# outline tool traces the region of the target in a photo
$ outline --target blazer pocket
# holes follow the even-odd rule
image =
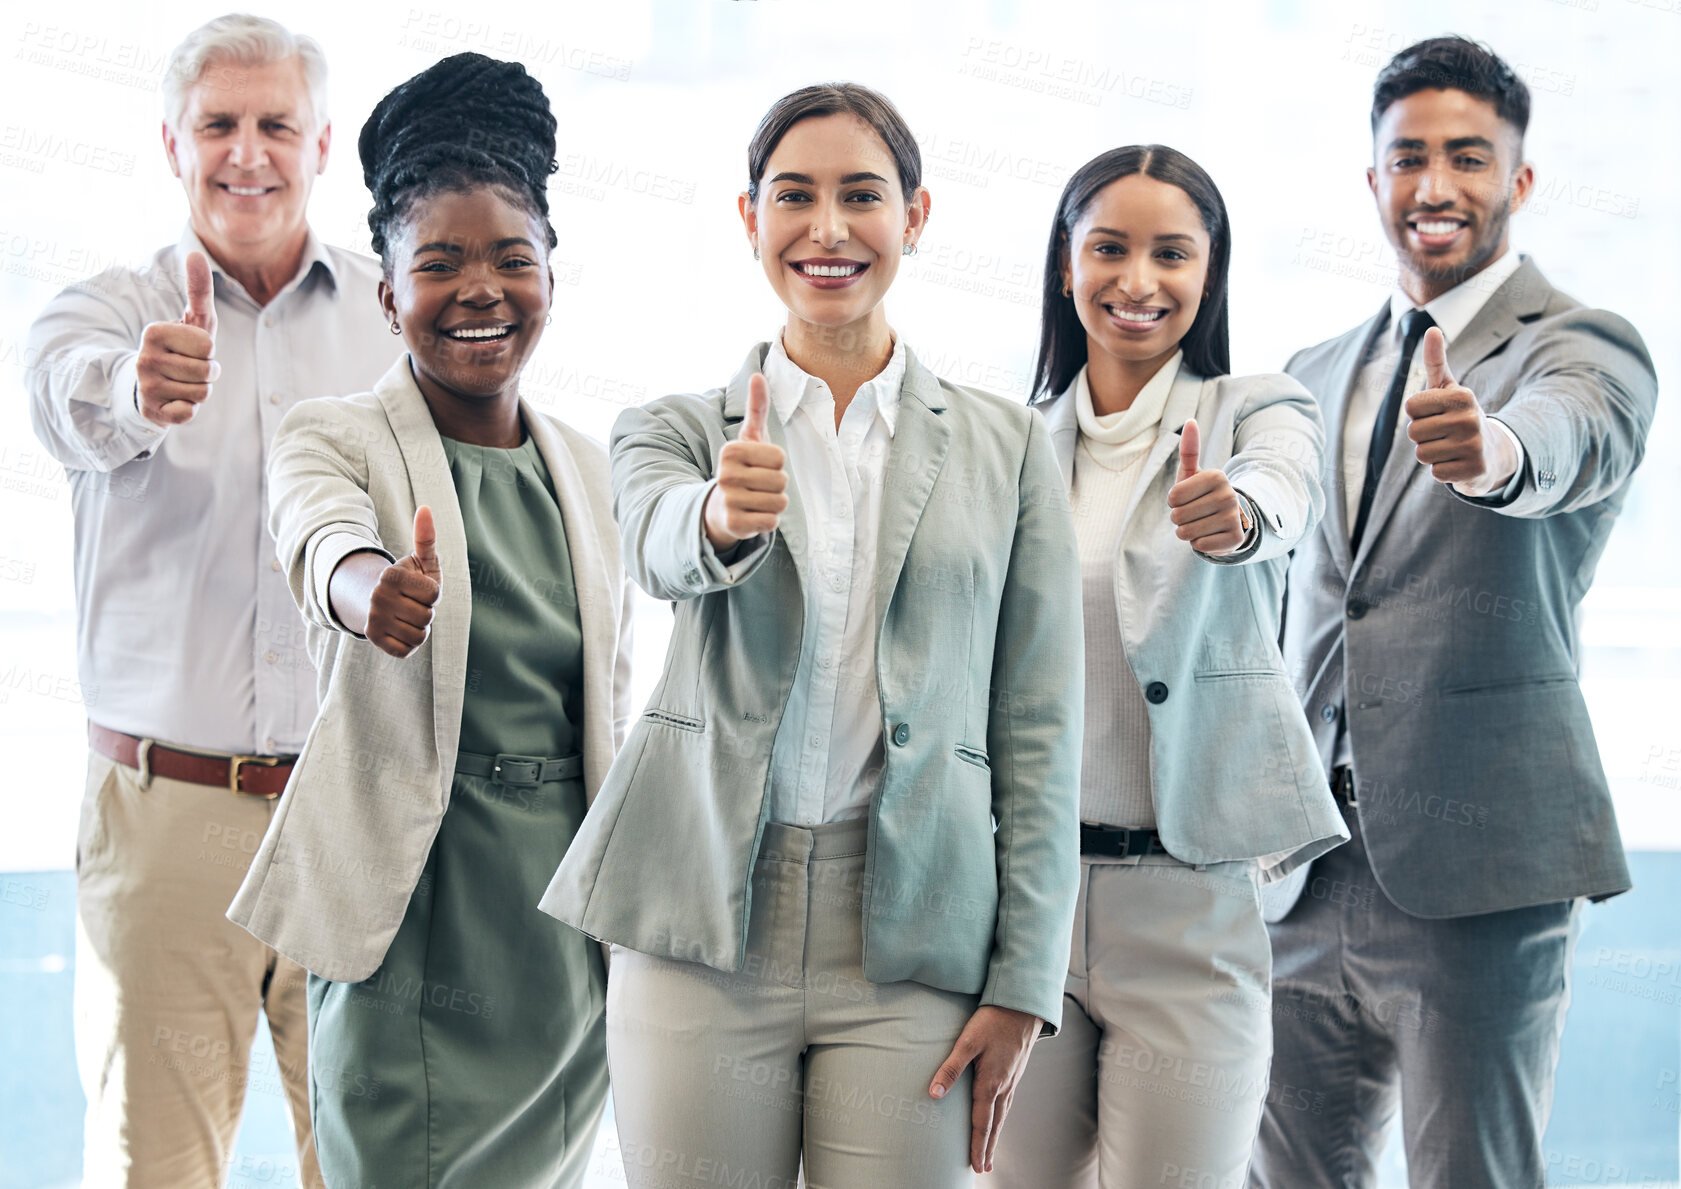
[[[701,734],[705,729],[705,721],[662,709],[647,709],[641,717],[652,723]]]
[[[1573,685],[1577,683],[1575,674],[1562,674],[1548,677],[1511,679],[1501,681],[1449,687],[1444,687],[1438,691],[1441,698],[1455,698],[1491,694],[1500,694],[1531,690],[1561,685]]]
[[[954,748],[955,754],[959,759],[976,766],[989,771],[990,767],[988,756],[983,750],[960,744]]]
[[[1286,678],[1287,674],[1282,669],[1268,668],[1247,668],[1240,669],[1194,672],[1194,680],[1198,682],[1233,680],[1269,680]]]

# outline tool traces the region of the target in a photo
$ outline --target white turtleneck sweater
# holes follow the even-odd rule
[[[1070,496],[1080,554],[1086,650],[1085,727],[1081,784],[1081,821],[1112,826],[1154,829],[1156,821],[1151,788],[1150,729],[1147,704],[1125,654],[1120,628],[1116,584],[1119,579],[1118,557],[1124,514],[1156,438],[1170,388],[1180,369],[1181,354],[1175,353],[1145,385],[1128,409],[1101,418],[1095,414],[1085,368],[1075,377],[1073,394],[1079,426]],[[1141,508],[1138,515],[1165,515],[1166,510]]]

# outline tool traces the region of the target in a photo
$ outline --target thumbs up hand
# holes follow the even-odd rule
[[[1473,392],[1456,383],[1447,365],[1445,339],[1439,328],[1431,327],[1420,344],[1427,388],[1409,397],[1403,406],[1410,421],[1407,433],[1419,462],[1430,466],[1434,480],[1453,485],[1464,494],[1476,497],[1502,486],[1515,474],[1519,460],[1512,440],[1489,425]]]
[[[220,364],[213,359],[216,324],[211,271],[203,252],[190,252],[186,262],[187,304],[180,321],[151,323],[143,330],[137,364],[135,403],[144,418],[162,427],[190,422],[220,373]]]
[[[385,567],[369,599],[365,637],[383,651],[395,657],[405,658],[426,641],[434,613],[433,609],[441,594],[440,568],[436,552],[436,534],[430,506],[423,505],[416,509],[413,531],[414,548],[409,555]]]
[[[766,425],[769,407],[768,387],[762,375],[754,374],[750,380],[746,415],[738,440],[726,444],[720,451],[715,484],[703,508],[703,527],[713,550],[725,550],[749,537],[774,531],[788,505],[784,450],[767,440]]]
[[[1198,552],[1216,556],[1232,552],[1239,548],[1248,534],[1249,526],[1239,497],[1224,471],[1217,468],[1199,470],[1200,432],[1194,419],[1189,419],[1181,431],[1178,477],[1168,496],[1171,522],[1176,526],[1176,537],[1189,543]]]

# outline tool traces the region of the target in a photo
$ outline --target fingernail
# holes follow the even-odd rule
[[[937,1099],[943,1098],[945,1091],[943,1086],[936,1084],[930,1089],[931,1096]]]

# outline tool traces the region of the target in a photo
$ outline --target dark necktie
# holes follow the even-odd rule
[[[1431,316],[1422,309],[1411,309],[1401,316],[1400,325],[1403,338],[1400,357],[1374,423],[1369,447],[1364,481],[1350,543],[1351,555],[1358,552],[1373,501],[1392,443],[1401,405],[1406,395],[1406,384],[1412,358],[1419,342],[1427,330],[1435,324]]]

